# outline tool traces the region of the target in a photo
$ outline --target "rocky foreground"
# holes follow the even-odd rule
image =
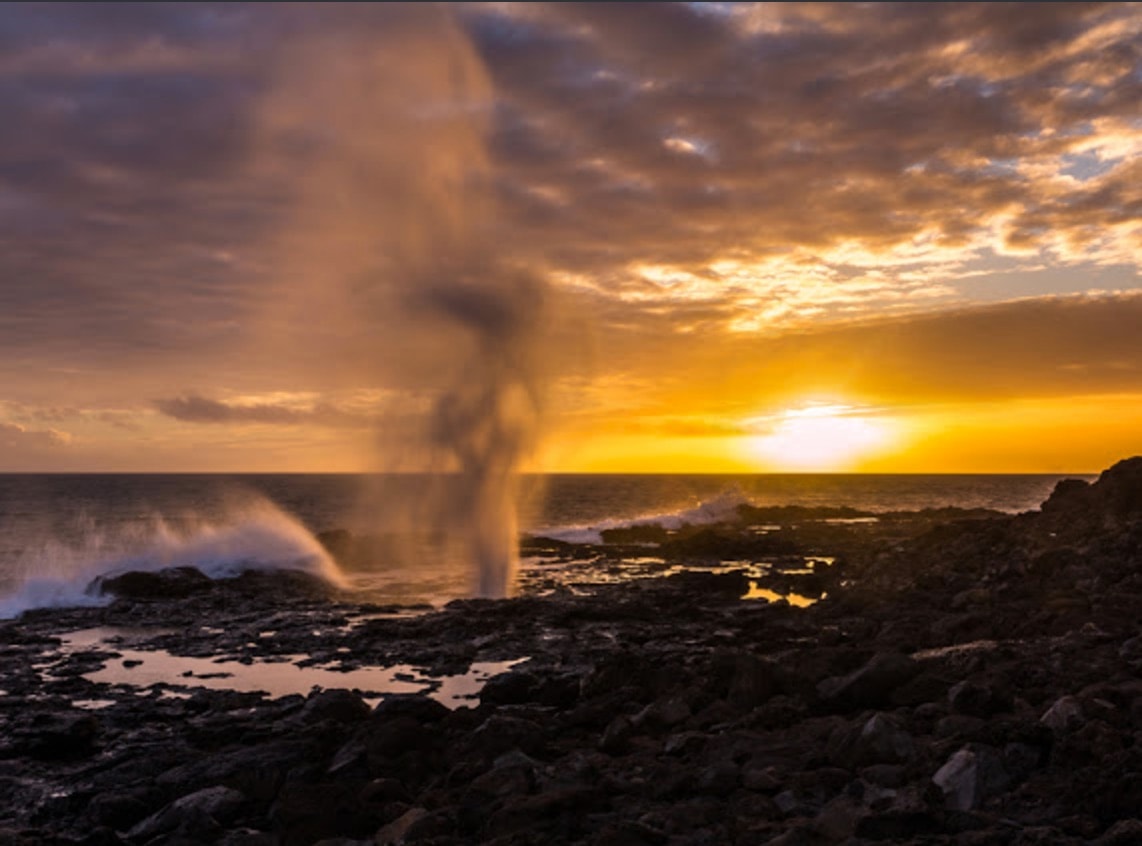
[[[525,596],[505,601],[462,601],[416,616],[388,616],[344,602],[306,579],[248,575],[230,582],[201,581],[191,572],[135,577],[105,587],[121,597],[106,608],[34,613],[0,627],[0,844],[470,844],[1142,844],[1142,457],[1116,464],[1094,484],[1063,482],[1039,511],[1016,516],[953,512],[887,516],[875,522],[828,522],[820,512],[742,509],[738,522],[678,534],[641,529],[589,549],[529,538],[529,550],[561,556],[595,574],[636,555],[661,557],[666,576],[544,592],[540,576]],[[459,672],[476,660],[529,659],[486,684],[475,701],[452,710],[426,696],[388,697],[373,709],[355,692],[334,689],[286,697],[184,688],[180,678],[142,690],[91,682],[83,675],[122,658],[109,647],[62,651],[59,633],[94,626],[164,626],[143,647],[254,661],[301,654],[345,669],[406,663],[437,673]],[[758,587],[824,599],[806,608],[739,597]],[[763,559],[773,564],[760,579],[741,565]],[[838,557],[805,568],[803,555]],[[77,708],[76,703],[102,699],[100,710]],[[674,572],[676,561],[706,567]]]

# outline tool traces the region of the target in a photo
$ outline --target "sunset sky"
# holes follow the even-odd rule
[[[445,392],[508,371],[527,389],[498,398],[507,416],[538,420],[527,469],[578,472],[1094,472],[1142,449],[1142,4],[470,4],[459,5],[85,4],[0,5],[0,471],[344,471],[418,468],[413,444]]]

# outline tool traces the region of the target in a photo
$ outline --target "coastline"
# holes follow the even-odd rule
[[[346,602],[311,577],[255,574],[195,588],[172,577],[159,597],[153,580],[104,607],[33,612],[0,625],[5,654],[0,699],[0,778],[9,797],[0,809],[0,841],[15,844],[223,843],[233,845],[394,843],[464,844],[989,843],[1126,844],[1142,838],[1142,754],[1136,727],[1142,712],[1142,637],[1142,459],[1130,459],[1105,472],[1094,485],[1061,483],[1040,511],[1014,515],[944,513],[866,523],[803,520],[784,534],[757,535],[748,522],[708,526],[682,537],[614,536],[597,548],[531,538],[524,547],[590,563],[591,574],[637,552],[692,566],[646,578],[593,583],[580,594],[555,585],[509,600],[457,600],[439,610],[386,608]],[[83,678],[123,656],[112,643],[63,650],[60,633],[97,627],[158,628],[130,648],[252,663],[286,657],[348,670],[372,666],[415,665],[430,679],[462,674],[476,662],[520,662],[483,684],[476,698],[446,703],[426,695],[389,696],[372,708],[359,693],[333,689],[272,699],[249,692],[182,688],[178,679],[139,692]],[[812,556],[827,548],[841,553],[829,566],[769,571],[765,586],[824,598],[805,607],[740,598],[752,587],[741,561],[764,555]],[[111,703],[91,711],[75,701]]]

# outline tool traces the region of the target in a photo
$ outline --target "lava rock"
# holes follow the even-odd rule
[[[222,786],[216,786],[200,790],[177,799],[154,814],[138,823],[126,833],[129,840],[146,841],[182,828],[190,828],[198,830],[207,830],[230,821],[246,801],[246,797],[238,791]]]
[[[966,811],[977,809],[990,795],[1003,791],[1011,782],[999,756],[986,747],[975,745],[956,751],[931,779],[943,793],[946,807],[953,810]]]
[[[876,653],[865,665],[845,676],[826,678],[817,685],[817,694],[824,705],[832,710],[845,711],[881,707],[890,701],[893,691],[908,681],[920,671],[921,667],[915,660],[903,654],[891,652]]]

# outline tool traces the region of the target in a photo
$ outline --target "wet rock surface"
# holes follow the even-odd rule
[[[611,545],[575,546],[529,540],[585,574],[577,590],[532,576],[521,596],[503,601],[465,600],[419,613],[350,603],[301,579],[254,578],[206,585],[189,572],[106,585],[118,598],[107,607],[34,612],[0,627],[0,842],[16,844],[472,844],[1122,844],[1142,842],[1142,459],[1111,467],[1094,485],[1062,483],[1041,511],[1013,516],[942,511],[843,524],[807,510],[769,510],[690,534],[647,531],[613,535]],[[370,696],[371,691],[329,688],[280,697],[197,686],[193,676],[138,686],[94,682],[86,676],[122,661],[126,648],[218,660],[313,664],[344,670],[405,664],[439,676],[463,671],[474,662],[525,659],[452,708],[424,695]],[[759,585],[795,592],[804,579],[824,598],[808,607],[740,597]],[[65,647],[67,633],[97,626],[122,630],[97,644]],[[632,579],[624,560],[651,557],[653,573]],[[758,521],[780,525],[776,538],[754,534]],[[804,566],[814,555],[838,559],[825,567]]]

